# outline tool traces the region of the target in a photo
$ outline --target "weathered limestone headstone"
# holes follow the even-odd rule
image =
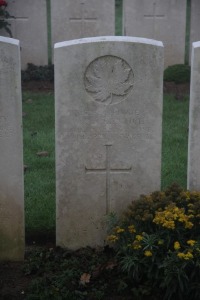
[[[16,18],[9,18],[10,28],[12,33],[12,37],[20,40],[21,52],[21,61],[22,69],[26,69],[27,63],[32,63],[36,65],[48,65],[48,51],[47,40],[48,42],[47,33],[47,13],[46,0],[8,0],[8,5],[7,10],[9,11],[10,15]],[[5,31],[1,30],[0,33],[1,35],[8,36],[8,35]]]
[[[0,238],[0,260],[22,260],[24,255],[24,220],[23,175],[23,158],[22,135],[22,111],[21,107],[22,103],[21,98],[20,49],[18,40],[2,37],[0,37],[0,155]]]
[[[55,44],[55,84],[56,118],[56,171],[57,193],[57,245],[74,249],[85,246],[92,246],[103,245],[106,236],[104,227],[105,215],[111,212],[121,213],[131,201],[143,193],[148,193],[160,188],[161,150],[162,104],[163,54],[163,47],[161,42],[145,39],[121,37],[101,37],[97,38],[88,38]]]
[[[188,159],[188,189],[192,190],[196,190],[200,191],[200,42],[195,42],[197,43],[193,43],[192,49],[191,68],[191,75],[190,98],[190,103],[189,124],[189,136]]]
[[[91,37],[107,35],[115,35],[115,1],[113,0],[51,0],[51,5],[52,39],[52,45],[57,42],[80,38],[85,37]]]
[[[186,0],[123,0],[124,22],[124,35],[131,36],[137,36],[147,38],[151,38],[162,41],[164,45],[165,49],[165,67],[175,64],[179,64],[184,63],[185,47],[186,16]]]
[[[200,1],[198,0],[192,0],[191,3],[191,13],[190,30],[190,59],[191,57],[192,43],[200,40]]]

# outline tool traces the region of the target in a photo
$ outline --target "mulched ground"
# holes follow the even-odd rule
[[[41,92],[47,92],[47,93],[55,91],[54,90],[54,82],[48,81],[28,81],[26,82],[22,82],[22,88],[24,91]]]
[[[31,275],[26,277],[22,271],[23,263],[11,262],[4,262],[0,264],[0,300],[20,300],[26,298],[26,290],[28,286],[32,279]],[[176,84],[172,82],[164,82],[164,93],[171,94],[175,94],[175,98],[179,101],[184,100],[184,96],[189,94],[189,88],[190,88],[189,84]],[[45,81],[31,81],[29,82],[24,82],[22,85],[24,91],[40,92],[44,92],[51,93],[54,91],[54,86],[53,82]],[[28,239],[28,243],[30,243],[35,239],[32,237]],[[122,298],[115,297],[111,300],[121,300]],[[30,251],[30,246],[26,247],[26,252]],[[50,246],[49,241],[48,240],[46,246]]]

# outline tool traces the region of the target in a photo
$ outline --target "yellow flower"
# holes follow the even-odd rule
[[[121,233],[125,231],[124,229],[119,227],[118,225],[115,229],[115,230],[117,234]]]
[[[191,229],[192,228],[194,224],[191,222],[185,222],[185,228]]]
[[[194,240],[188,240],[187,243],[188,245],[193,246],[195,246],[193,245],[197,242]]]
[[[114,243],[119,239],[116,235],[111,235],[107,237],[107,240]]]
[[[132,246],[132,247],[134,250],[138,250],[142,248],[142,246],[138,243],[140,242],[135,241]]]
[[[129,227],[128,225],[128,229],[130,233],[135,233],[136,231],[134,225],[130,225]]]
[[[181,247],[179,242],[177,241],[175,242],[174,243],[174,248],[175,250],[179,250]]]
[[[153,255],[151,251],[150,250],[146,250],[144,253],[145,256],[147,257],[151,257]]]
[[[177,255],[180,259],[189,260],[193,258],[193,254],[189,251],[187,253],[179,252]]]
[[[193,258],[193,254],[191,252],[187,252],[185,259],[188,260]]]
[[[180,252],[176,255],[180,258],[184,258],[185,254],[181,252]]]
[[[163,245],[164,243],[164,241],[163,240],[159,240],[158,243],[158,245]]]
[[[143,238],[142,235],[136,235],[136,240],[140,241],[144,239]]]

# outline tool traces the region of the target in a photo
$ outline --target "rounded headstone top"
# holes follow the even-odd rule
[[[67,46],[71,46],[79,44],[95,43],[112,42],[117,42],[136,43],[147,44],[155,46],[163,47],[163,43],[160,41],[155,40],[151,39],[135,37],[123,36],[103,36],[99,37],[95,37],[78,39],[67,41],[60,42],[55,44],[54,47],[55,49]]]
[[[19,42],[20,44],[19,40],[11,38],[0,36],[0,42],[1,42],[7,43],[19,46]]]

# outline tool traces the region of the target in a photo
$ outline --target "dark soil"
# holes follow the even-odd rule
[[[41,92],[53,92],[54,90],[54,82],[50,81],[25,81],[23,82],[22,83],[22,88],[24,91]]]
[[[171,94],[175,95],[176,100],[182,101],[183,99],[184,101],[185,96],[189,95],[190,91],[190,84],[188,83],[176,84],[173,82],[164,82],[163,86],[163,90],[164,94]]]

